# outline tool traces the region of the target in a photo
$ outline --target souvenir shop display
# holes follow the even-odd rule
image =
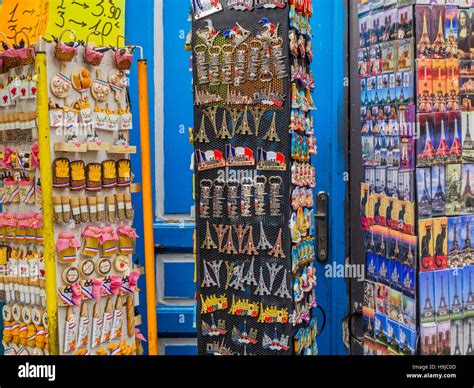
[[[471,179],[474,168],[470,151],[472,121],[471,92],[471,24],[474,9],[466,8],[465,2],[449,1],[429,1],[387,0],[366,2],[359,5],[359,22],[360,44],[358,62],[361,90],[361,130],[363,159],[366,179],[361,186],[361,224],[366,233],[367,263],[363,314],[364,326],[364,353],[369,354],[418,354],[429,355],[472,354],[472,339],[474,332],[474,310],[469,306],[473,299],[472,279],[474,272],[471,250],[473,213]]]
[[[0,102],[1,138],[1,177],[0,194],[3,211],[0,215],[0,286],[5,295],[3,343],[7,354],[48,354],[48,321],[46,312],[45,273],[43,250],[41,179],[39,171],[37,116],[37,76],[35,72],[35,51],[44,51],[46,56],[47,79],[49,106],[50,147],[53,195],[54,242],[56,263],[59,355],[137,355],[135,316],[137,285],[142,270],[133,263],[137,234],[133,226],[134,210],[132,203],[133,175],[130,155],[136,153],[136,147],[129,143],[132,119],[128,90],[129,82],[128,72],[134,59],[134,47],[125,39],[118,38],[117,47],[100,47],[89,42],[90,35],[79,42],[73,31],[66,30],[52,41],[43,41],[33,46],[19,33],[15,43],[0,34],[3,50],[0,54],[1,74]]]
[[[193,25],[194,115],[195,126],[193,136],[195,151],[197,232],[196,237],[198,301],[198,349],[200,354],[253,355],[317,354],[318,324],[313,310],[316,306],[315,241],[313,188],[317,187],[315,169],[310,158],[317,152],[312,112],[315,108],[311,94],[315,86],[311,65],[312,59],[312,33],[309,21],[313,11],[311,0],[269,1],[238,1],[224,0],[219,2],[194,2]]]

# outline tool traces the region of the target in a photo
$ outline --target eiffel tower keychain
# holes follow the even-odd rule
[[[201,288],[208,288],[212,287],[217,286],[217,282],[210,276],[207,266],[207,264],[204,260],[203,267],[203,274],[204,272],[203,280],[201,284]]]
[[[242,119],[242,121],[240,125],[236,131],[237,134],[244,135],[252,135],[252,132],[249,124],[248,115],[248,108],[246,107],[243,114]]]
[[[274,295],[283,299],[291,299],[291,295],[289,292],[287,284],[287,270],[285,269],[282,282],[280,286]]]
[[[252,114],[254,119],[255,129],[255,136],[258,137],[259,133],[260,124],[263,117],[266,111],[267,110],[259,107],[254,107],[256,108],[251,108],[250,111]]]
[[[217,127],[216,120],[218,107],[216,106],[212,106],[214,107],[209,107],[203,110],[203,112],[209,120],[211,122],[214,132],[214,133],[217,137]]]
[[[258,285],[254,293],[254,295],[264,296],[268,296],[272,294],[271,293],[268,289],[265,283],[265,280],[263,274],[263,269],[264,268],[260,267],[260,273]]]
[[[242,279],[242,283],[251,286],[256,286],[258,285],[256,280],[255,277],[254,266],[255,268],[255,257],[253,257],[251,261],[250,266],[247,272],[247,275]]]
[[[282,213],[281,208],[281,200],[283,197],[281,194],[281,187],[283,182],[282,178],[278,176],[274,176],[269,179],[270,187],[270,216],[281,216]]]
[[[234,179],[227,183],[228,188],[227,207],[228,214],[229,218],[234,219],[238,218],[239,214],[239,208],[238,204],[239,200],[239,196],[238,194],[240,183],[238,180]]]
[[[226,243],[224,247],[224,250],[227,255],[237,255],[238,253],[237,249],[236,249],[234,244],[233,237],[232,227],[229,227],[228,232],[228,238]]]
[[[214,242],[212,238],[209,221],[208,220],[206,227],[206,235],[203,243],[201,247],[201,249],[205,249],[209,250],[213,249],[217,249],[217,245]]]
[[[248,218],[252,216],[251,207],[252,209],[252,192],[254,181],[252,178],[243,178],[241,184],[241,217]]]
[[[247,244],[246,245],[242,252],[243,254],[250,255],[258,255],[258,252],[254,244],[253,233],[253,226],[250,226],[249,228]]]
[[[269,290],[272,290],[273,288],[274,282],[278,274],[283,268],[283,266],[282,265],[278,265],[274,263],[271,264],[267,262],[268,263],[265,263],[270,275],[270,281]]]
[[[231,281],[233,273],[234,273],[234,269],[236,265],[234,262],[227,262],[226,260],[225,264],[226,268],[226,279],[225,290],[227,290]]]
[[[274,257],[277,258],[285,259],[287,257],[286,256],[283,250],[282,243],[282,229],[280,228],[277,240],[272,250],[270,250],[269,255]]]
[[[227,139],[231,139],[232,137],[231,133],[229,132],[227,115],[227,111],[225,108],[223,111],[223,117],[222,124],[219,131],[218,130],[217,138],[220,139],[224,140]]]
[[[200,128],[198,133],[194,140],[199,143],[210,143],[210,141],[207,135],[205,125],[205,115],[203,114],[202,116]]]
[[[276,122],[276,112],[273,112],[273,115],[271,124],[269,132],[263,137],[263,140],[266,140],[274,142],[280,142],[281,140],[278,135],[277,133]]]
[[[243,225],[239,225],[233,227],[237,235],[238,241],[238,251],[239,253],[243,253],[243,243],[245,236],[249,230],[251,228],[249,227],[244,227]]]
[[[261,220],[260,225],[260,239],[257,248],[259,251],[272,249],[273,247],[268,240],[265,233],[263,223]]]
[[[207,266],[212,270],[217,283],[217,287],[221,288],[220,279],[220,270],[222,266],[223,260],[215,260],[217,261],[206,262]]]
[[[224,253],[224,246],[223,248],[224,239],[227,233],[230,226],[224,225],[213,225],[215,230],[217,234],[218,240],[218,252],[220,253]]]
[[[241,115],[241,110],[237,108],[232,108],[234,109],[230,109],[230,115],[232,122],[232,137],[235,136],[237,127],[238,121]]]

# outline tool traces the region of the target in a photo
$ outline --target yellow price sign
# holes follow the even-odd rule
[[[49,38],[50,36],[59,37],[65,29],[69,29],[74,31],[78,40],[86,40],[87,36],[96,30],[100,35],[90,35],[90,41],[98,44],[102,44],[102,35],[104,38],[104,45],[111,45],[115,46],[119,35],[124,35],[125,29],[125,0],[49,0],[49,20],[46,34]]]
[[[31,43],[37,42],[41,36],[45,34],[48,20],[48,0],[3,0],[0,12],[0,31],[4,33],[12,41],[14,41],[18,33],[22,32],[28,35]]]

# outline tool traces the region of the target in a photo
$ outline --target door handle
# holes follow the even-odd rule
[[[317,251],[317,259],[321,262],[325,262],[329,260],[329,194],[325,192],[320,192],[317,196],[316,203],[316,207],[317,211],[314,216],[317,227],[316,247]]]

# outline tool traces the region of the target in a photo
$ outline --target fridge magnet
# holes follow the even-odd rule
[[[462,125],[461,119],[461,115],[457,112],[449,112],[447,115],[447,126],[448,130],[447,139],[449,152],[446,161],[448,163],[461,163],[462,159],[462,146],[460,132],[460,125]]]
[[[416,300],[406,296],[403,296],[402,302],[403,310],[403,317],[402,324],[407,327],[412,331],[416,331],[417,315],[417,305]]]
[[[445,24],[445,6],[436,6],[436,5],[431,8],[431,12],[429,13],[431,20],[431,29],[430,33],[432,44],[432,59],[442,59],[446,58],[446,42],[444,26]]]
[[[436,151],[434,145],[434,115],[430,114],[420,114],[417,118],[418,122],[417,125],[420,138],[417,143],[417,163],[418,167],[424,167],[432,165],[435,159],[436,155]]]
[[[474,114],[469,112],[461,112],[462,130],[462,158],[464,163],[472,163],[474,160],[474,140],[472,132],[474,125]]]
[[[446,58],[458,58],[458,28],[457,11],[458,11],[456,7],[447,6],[445,9],[445,22],[444,24],[446,40]]]
[[[471,20],[469,15],[469,11],[464,9],[460,9],[458,13],[458,18],[457,16],[458,24],[458,57],[461,59],[470,59],[471,45]]]
[[[69,187],[70,183],[70,161],[66,158],[57,158],[53,163],[53,187],[58,188],[62,188]]]
[[[375,315],[375,319],[374,336],[377,342],[383,344],[383,345],[387,345],[387,316],[376,312]]]
[[[470,213],[474,212],[474,192],[471,185],[471,180],[474,176],[474,164],[463,164],[461,171],[462,178],[461,179],[461,211],[463,212]]]
[[[435,305],[434,294],[434,272],[421,272],[420,275],[420,315],[421,323],[429,323],[435,321],[435,310],[434,303]]]
[[[416,36],[418,59],[427,59],[432,58],[432,52],[431,29],[431,24],[432,20],[430,16],[431,14],[431,6],[417,6],[415,10],[416,14]]]
[[[425,59],[419,59],[416,63],[417,67],[418,103],[418,112],[423,113],[428,113],[432,111],[433,79],[432,61]]]
[[[387,321],[387,336],[388,350],[394,354],[398,354],[400,350],[400,336],[399,338],[400,330],[400,325],[396,321],[389,319]]]
[[[438,336],[437,343],[438,341],[437,348],[437,355],[450,355],[451,349],[451,325],[449,321],[437,321],[437,338]]]
[[[460,99],[459,92],[460,94],[459,83],[459,61],[455,59],[446,59],[446,88],[447,92],[446,99],[446,111],[458,111],[460,108]]]
[[[445,214],[451,216],[460,214],[461,208],[461,184],[462,172],[460,164],[447,164],[446,167],[445,181],[446,189]]]
[[[456,321],[451,321],[451,355],[459,356],[464,354],[464,326],[462,320],[458,320]]]
[[[434,294],[435,296],[434,301],[436,320],[437,322],[441,322],[446,321],[450,319],[449,313],[449,271],[444,270],[442,271],[434,271]]]
[[[427,217],[431,216],[432,212],[432,197],[431,186],[432,188],[431,179],[431,168],[418,168],[416,173],[417,177],[418,211],[418,215],[421,217]]]
[[[400,341],[399,354],[404,355],[414,355],[416,351],[416,336],[417,338],[416,332],[407,328],[402,325],[399,325],[399,337]]]
[[[445,167],[441,165],[437,165],[431,167],[431,178],[432,208],[432,212],[433,216],[439,215],[443,215],[445,211]]]
[[[463,307],[464,317],[467,318],[474,317],[474,267],[473,265],[463,268],[462,272],[463,276],[463,293],[464,309]]]
[[[402,71],[406,70],[411,71],[413,66],[414,50],[414,43],[412,39],[407,39],[398,41],[398,52],[397,56],[398,60],[398,65],[397,67],[398,71]]]
[[[435,323],[425,323],[420,326],[420,330],[421,352],[422,355],[437,355],[437,327]]]
[[[464,322],[464,345],[465,355],[471,356],[474,355],[474,319],[465,319]]]
[[[463,259],[461,250],[463,246],[462,229],[462,219],[459,217],[448,217],[448,249],[449,253],[448,260],[448,268],[458,268],[462,267]]]
[[[442,112],[446,111],[446,96],[447,92],[446,81],[446,60],[432,60],[433,84],[433,112]]]
[[[419,223],[420,245],[420,268],[423,272],[427,271],[431,271],[435,269],[434,256],[434,252],[433,229],[433,222],[432,218],[427,220],[420,220]]]
[[[472,256],[473,250],[472,245],[473,237],[473,228],[472,226],[474,222],[474,217],[470,216],[462,216],[461,219],[461,233],[464,240],[462,246],[461,254],[463,263],[464,266],[468,266],[472,265]]]
[[[447,269],[448,253],[448,219],[443,217],[444,218],[437,218],[433,219],[434,249],[435,258],[434,259],[436,270]]]
[[[223,10],[223,7],[220,0],[193,0],[193,6],[194,16],[195,20],[198,20]]]
[[[449,295],[449,316],[451,320],[457,320],[463,318],[463,305],[462,301],[463,279],[463,273],[462,269],[454,269],[448,270],[448,279],[449,289],[447,295]]]

